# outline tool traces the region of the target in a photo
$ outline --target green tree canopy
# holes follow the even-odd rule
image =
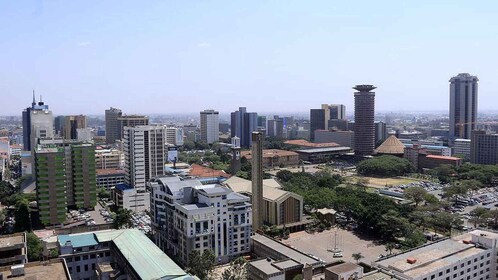
[[[28,260],[29,262],[41,260],[42,256],[43,246],[41,240],[33,233],[28,231],[27,236],[27,246]]]
[[[404,196],[409,199],[415,202],[415,206],[418,207],[418,206],[425,198],[427,194],[427,192],[424,188],[417,186],[413,186],[404,190]]]
[[[408,173],[413,172],[414,168],[412,164],[408,160],[394,156],[385,155],[383,156],[375,157],[371,159],[364,160],[357,165],[357,172],[362,175],[366,176],[387,177],[399,176],[404,175]]]
[[[132,211],[128,209],[120,208],[119,208],[116,213],[114,219],[114,228],[119,229],[126,228],[130,228],[133,226],[132,217]]]
[[[216,258],[214,254],[211,250],[204,250],[201,254],[198,250],[193,250],[189,255],[189,260],[187,266],[187,272],[188,272],[198,277],[202,280],[206,280],[210,274],[211,274],[215,264]]]

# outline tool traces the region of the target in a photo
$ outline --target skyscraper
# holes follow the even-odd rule
[[[376,121],[375,123],[374,121],[375,127],[375,145],[380,144],[380,142],[386,140],[388,136],[386,123],[380,121]]]
[[[478,78],[467,73],[461,73],[449,80],[450,84],[450,108],[449,125],[450,131],[449,135],[451,142],[457,138],[466,139],[470,139],[472,131],[476,129],[478,94]]]
[[[241,146],[247,148],[251,146],[252,140],[251,133],[257,130],[257,125],[258,117],[257,113],[251,112],[247,112],[245,107],[239,107],[239,110],[231,113],[231,137],[235,137],[235,136],[239,137],[241,142]]]
[[[117,139],[123,139],[124,137],[124,128],[127,127],[145,126],[149,125],[149,120],[148,116],[140,115],[124,115],[120,117],[118,117],[118,132],[119,138]]]
[[[311,109],[310,112],[310,140],[313,142],[315,138],[315,131],[317,130],[321,130],[326,129],[326,125],[325,118],[326,114],[324,109]]]
[[[61,115],[54,118],[54,123],[55,135],[62,137],[64,132],[63,133],[65,118],[65,116],[61,116]]]
[[[86,128],[87,126],[87,117],[83,115],[74,115],[70,116],[65,116],[64,124],[63,129],[63,138],[69,140],[74,140],[78,139],[77,130],[82,128]]]
[[[470,162],[476,164],[484,164],[493,165],[498,164],[498,134],[488,134],[483,130],[473,130],[471,136],[471,140],[470,145],[471,149],[470,156]]]
[[[263,192],[263,134],[259,132],[253,132],[251,136],[252,138],[252,145],[251,149],[252,157],[252,208],[253,223],[252,221],[253,231],[255,232],[263,226],[264,217]]]
[[[120,132],[120,124],[118,120],[122,115],[122,111],[119,109],[111,107],[110,109],[105,110],[105,121],[106,139],[106,143],[109,144],[114,144],[117,139],[118,141],[121,137]]]
[[[363,156],[372,154],[375,146],[375,128],[374,123],[375,101],[375,92],[371,92],[376,88],[372,85],[357,85],[352,88],[358,91],[354,93],[355,111],[354,113],[355,117],[354,129],[355,135],[355,144],[354,146],[355,154]]]
[[[328,119],[332,120],[334,119],[345,120],[346,118],[346,109],[345,105],[341,104],[332,104],[329,106],[330,114],[330,118]]]
[[[125,127],[124,131],[123,146],[125,162],[125,183],[129,186],[133,187],[138,190],[145,191],[146,182],[154,177],[164,175],[164,166],[167,161],[166,155],[167,151],[166,146],[166,133],[167,127],[161,126],[137,126],[135,127]]]
[[[275,115],[272,120],[268,120],[267,136],[279,138],[283,138],[284,136],[284,119],[280,117],[277,115]]]
[[[40,96],[40,101],[36,103],[34,92],[33,93],[33,99],[31,107],[26,108],[22,113],[23,125],[23,150],[28,151],[32,151],[35,147],[37,139],[42,138],[53,138],[54,134],[54,121],[52,113],[49,109],[48,105],[44,104]]]
[[[66,184],[66,174],[65,176],[66,166],[65,151],[63,147],[47,147],[36,149],[35,154],[36,191],[37,197],[37,201],[41,223],[45,225],[54,225],[63,223],[66,218],[67,207]]]
[[[200,112],[200,123],[201,137],[201,141],[202,141],[208,144],[211,144],[219,141],[219,112],[212,110],[205,110]]]

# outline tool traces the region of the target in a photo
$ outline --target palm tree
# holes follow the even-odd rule
[[[352,256],[354,260],[358,263],[360,259],[364,258],[364,256],[360,253],[353,253]]]

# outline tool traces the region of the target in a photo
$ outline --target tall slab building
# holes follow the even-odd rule
[[[264,217],[263,192],[263,143],[264,137],[261,132],[253,132],[251,136],[252,138],[252,145],[251,149],[252,157],[252,207],[253,223],[252,221],[253,230],[256,231],[263,226]]]
[[[450,130],[449,137],[451,141],[458,138],[463,139],[470,139],[472,131],[476,129],[477,116],[478,88],[478,78],[467,73],[461,73],[449,79],[450,85],[450,103],[449,128]]]
[[[219,141],[219,112],[212,110],[205,110],[200,112],[200,123],[201,137],[201,141],[202,141],[208,144],[211,144]]]
[[[23,151],[30,151],[34,150],[36,143],[37,139],[42,138],[53,138],[54,134],[54,119],[52,113],[49,109],[49,106],[44,104],[40,96],[40,100],[37,104],[33,91],[33,100],[31,106],[27,108],[22,112],[23,126]]]
[[[354,127],[355,137],[355,142],[354,146],[355,154],[361,156],[372,155],[375,147],[375,127],[374,123],[375,103],[375,92],[372,92],[376,87],[372,85],[357,85],[352,88],[358,91],[354,93],[355,119]]]

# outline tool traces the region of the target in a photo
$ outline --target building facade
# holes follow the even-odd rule
[[[315,131],[318,130],[322,130],[326,129],[326,121],[325,123],[326,114],[324,109],[310,109],[310,141],[314,142],[315,140]]]
[[[387,139],[388,135],[388,133],[386,123],[380,121],[376,121],[375,123],[374,121],[375,129],[375,140],[374,140],[376,145]]]
[[[140,115],[123,115],[117,118],[118,124],[118,136],[119,136],[118,140],[120,140],[124,138],[124,133],[125,127],[145,126],[149,125],[149,120],[148,116]]]
[[[349,147],[354,147],[354,132],[352,131],[344,131],[324,130],[319,130],[315,131],[315,142],[318,143],[331,143],[331,142],[339,144],[340,146]]]
[[[371,92],[377,87],[370,85],[358,85],[353,88],[358,91],[354,93],[355,119],[354,127],[355,137],[355,144],[354,148],[355,154],[361,156],[372,155],[375,145],[375,128],[374,124],[375,104],[375,92]]]
[[[471,140],[469,139],[455,139],[453,147],[453,155],[457,156],[463,156],[464,161],[469,161],[471,156]]]
[[[450,84],[450,105],[449,128],[450,126],[449,136],[451,141],[457,138],[467,139],[471,139],[471,132],[476,129],[478,96],[478,78],[467,73],[461,73],[449,80]]]
[[[120,130],[120,123],[118,120],[118,118],[122,117],[122,111],[119,109],[111,107],[110,109],[105,110],[105,129],[106,143],[109,144],[114,144],[116,141],[121,139]]]
[[[247,112],[246,107],[239,107],[239,110],[231,113],[231,138],[236,136],[240,138],[241,147],[248,148],[251,146],[252,142],[251,133],[258,130],[258,117],[257,113],[251,112]]]
[[[201,137],[201,141],[202,141],[208,144],[211,144],[219,141],[219,112],[212,110],[205,110],[200,112],[200,123]]]
[[[212,250],[216,257],[217,263],[225,263],[242,255],[250,252],[250,245],[249,240],[252,226],[251,211],[251,205],[248,197],[233,192],[228,188],[216,184],[204,185],[198,180],[182,180],[178,177],[159,177],[148,184],[151,191],[151,209],[152,223],[154,228],[156,245],[169,255],[174,255],[183,264],[187,264],[189,254],[194,250],[202,251],[207,249]]]
[[[95,152],[95,158],[96,168],[99,169],[120,169],[123,167],[124,163],[124,154],[123,152],[118,150],[119,149],[96,149]]]
[[[83,115],[73,115],[69,116],[65,116],[64,120],[63,133],[63,138],[69,140],[76,140],[78,139],[78,135],[77,131],[78,129],[87,128],[87,117]]]
[[[44,104],[44,102],[40,100],[37,104],[33,92],[33,101],[31,107],[26,108],[22,113],[23,125],[23,151],[31,151],[35,149],[36,145],[37,139],[44,138],[54,138],[54,119],[52,113],[49,109],[49,106]]]
[[[482,130],[476,130],[472,132],[472,136],[470,145],[471,147],[471,155],[470,159],[471,163],[478,164],[498,164],[498,134],[488,134]]]

